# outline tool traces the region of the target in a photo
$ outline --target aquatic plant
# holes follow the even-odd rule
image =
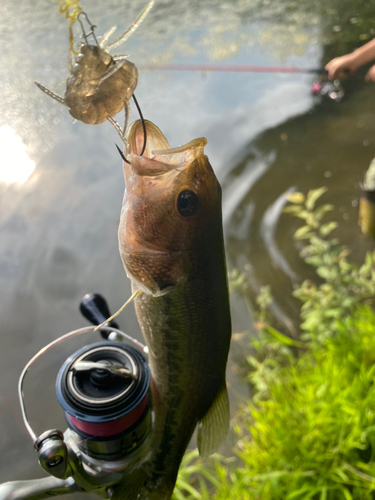
[[[252,342],[253,353],[249,358],[249,379],[254,396],[238,413],[234,425],[238,438],[234,453],[239,461],[231,468],[218,455],[205,467],[190,454],[188,468],[182,469],[180,477],[192,487],[193,492],[178,481],[175,496],[178,500],[189,499],[297,500],[308,499],[331,500],[363,500],[373,498],[375,489],[375,311],[370,307],[374,294],[374,254],[368,254],[361,267],[348,261],[348,252],[331,234],[337,224],[332,222],[323,223],[323,216],[333,209],[329,204],[316,207],[316,202],[326,189],[322,188],[310,192],[306,197],[300,193],[293,194],[286,211],[306,222],[296,233],[296,239],[307,239],[307,244],[301,252],[302,258],[315,268],[320,280],[319,285],[306,280],[295,290],[294,295],[301,300],[302,340],[293,340],[268,324],[267,308],[271,299],[269,289],[263,290],[258,302],[260,309],[258,320],[259,338]],[[237,291],[246,286],[245,275],[236,274],[233,286]]]

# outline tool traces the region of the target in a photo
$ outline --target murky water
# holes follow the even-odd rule
[[[233,206],[227,196],[226,202],[231,208],[227,229],[228,255],[231,265],[249,269],[249,278],[255,293],[261,285],[271,284],[273,294],[284,313],[295,320],[299,304],[290,297],[293,285],[308,277],[313,277],[313,273],[298,256],[301,247],[299,242],[293,242],[293,233],[302,223],[282,213],[285,202],[284,194],[296,190],[304,192],[322,186],[327,186],[329,191],[322,200],[333,203],[337,209],[330,216],[341,224],[334,234],[351,249],[353,260],[360,262],[365,252],[374,248],[374,242],[362,236],[358,224],[358,210],[359,182],[363,180],[363,175],[375,153],[374,131],[375,118],[368,106],[374,99],[374,88],[363,86],[339,104],[328,101],[321,102],[307,113],[287,120],[281,124],[262,133],[242,151],[242,158],[226,178],[227,193],[241,192]],[[358,80],[357,88],[362,84]]]
[[[48,98],[31,82],[35,79],[62,94],[64,86],[55,89],[67,76],[68,27],[53,1],[3,0],[0,33],[2,44],[0,71],[1,88],[0,105],[0,310],[1,327],[0,352],[0,482],[42,476],[31,444],[18,418],[17,379],[24,365],[42,346],[64,333],[87,324],[78,311],[79,299],[87,292],[102,292],[114,312],[130,294],[130,287],[118,255],[117,228],[124,187],[120,160],[114,145],[119,139],[111,125],[89,126],[79,123],[72,125],[67,109]],[[339,235],[358,259],[374,243],[361,237],[357,223],[358,184],[375,151],[374,87],[363,85],[359,78],[347,82],[347,98],[339,104],[326,100],[316,101],[310,96],[311,76],[269,73],[226,73],[142,71],[136,93],[145,117],[157,123],[173,147],[203,135],[209,140],[206,151],[223,186],[224,223],[229,267],[249,268],[254,292],[263,284],[270,284],[281,312],[295,320],[297,308],[289,293],[293,284],[311,273],[298,257],[298,246],[291,240],[298,223],[282,213],[283,194],[294,189],[305,191],[324,185],[329,187],[327,198],[338,207],[333,217],[340,221]],[[130,53],[130,60],[139,66],[151,62],[172,62],[273,65],[319,67],[325,49],[321,46],[323,18],[313,14],[286,19],[266,2],[237,1],[207,1],[176,2],[158,1],[143,25],[118,53]],[[50,428],[66,428],[53,391],[58,367],[84,340],[64,344],[52,352],[31,371],[26,390],[30,419],[37,433]],[[121,31],[128,27],[146,2],[130,1],[81,1],[101,34],[116,23]],[[123,330],[140,338],[140,331],[131,308],[119,318]],[[233,300],[233,321],[236,330],[244,327],[250,321],[240,301]],[[354,10],[345,14],[348,19],[358,16]]]

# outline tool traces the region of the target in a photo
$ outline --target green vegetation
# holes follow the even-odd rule
[[[301,255],[305,262],[314,267],[318,276],[323,280],[323,284],[317,285],[307,280],[294,292],[295,296],[303,302],[301,309],[302,329],[308,333],[305,337],[312,338],[321,343],[326,336],[332,336],[337,329],[335,319],[344,319],[351,311],[353,306],[367,301],[372,304],[375,296],[375,252],[367,255],[365,261],[361,267],[347,260],[348,250],[339,244],[338,240],[328,238],[331,232],[337,227],[337,223],[333,222],[322,224],[322,219],[326,213],[333,209],[332,205],[326,204],[315,209],[315,204],[317,200],[326,190],[322,188],[310,192],[306,199],[300,192],[290,195],[289,199],[293,204],[284,210],[303,220],[306,224],[298,229],[294,238],[308,240],[309,244],[302,250]]]
[[[324,188],[310,192],[306,197],[300,193],[293,194],[285,211],[300,218],[305,224],[296,232],[296,238],[308,241],[300,256],[315,268],[319,278],[319,285],[305,280],[293,294],[301,300],[301,340],[294,340],[270,326],[267,308],[272,299],[268,289],[263,290],[258,300],[260,310],[258,320],[259,336],[252,344],[252,354],[248,358],[249,373],[248,378],[254,396],[239,413],[234,421],[238,442],[234,450],[233,464],[227,464],[228,460],[216,455],[210,461],[198,459],[195,451],[186,455],[174,495],[175,500],[189,499],[242,500],[362,500],[374,498],[375,489],[375,313],[371,306],[375,293],[375,254],[368,254],[363,265],[358,266],[348,261],[348,252],[330,235],[337,225],[333,222],[323,223],[322,218],[333,208],[329,205],[316,206],[317,199],[325,192]],[[231,287],[238,291],[247,287],[244,275],[234,273]]]

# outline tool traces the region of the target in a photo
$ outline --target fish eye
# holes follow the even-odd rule
[[[184,217],[189,217],[195,214],[197,210],[199,205],[199,201],[197,196],[195,192],[190,190],[185,190],[180,192],[177,198],[177,208],[179,213]]]

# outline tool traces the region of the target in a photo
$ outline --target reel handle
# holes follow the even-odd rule
[[[86,294],[82,299],[79,307],[82,314],[89,322],[96,326],[105,322],[107,318],[111,316],[108,305],[105,299],[99,294]],[[119,329],[118,324],[112,320],[107,325],[113,328]],[[100,332],[103,338],[107,339],[110,333],[110,332],[101,330]]]

